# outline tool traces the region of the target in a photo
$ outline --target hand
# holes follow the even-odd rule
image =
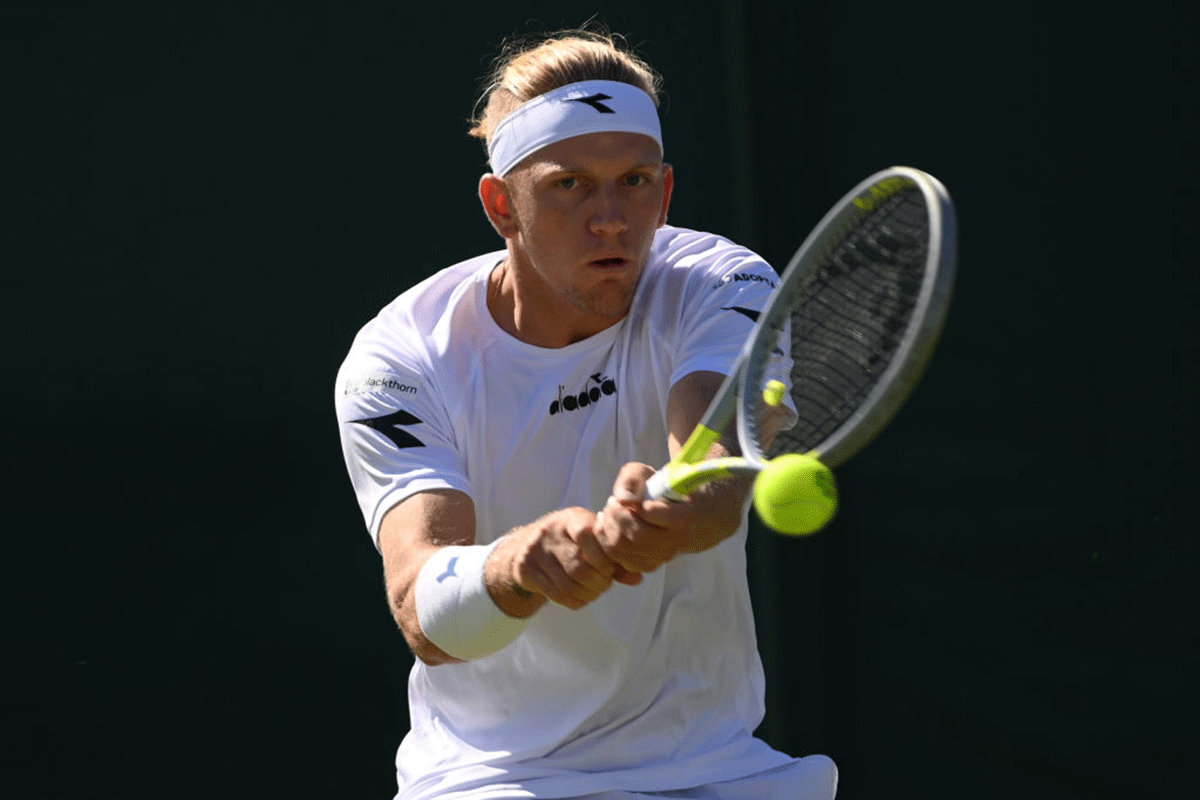
[[[746,477],[733,477],[707,483],[680,501],[645,500],[646,482],[655,470],[646,464],[629,463],[622,468],[614,485],[613,495],[599,515],[596,536],[606,556],[627,570],[638,572],[652,571],[682,553],[694,553],[709,549],[735,533],[744,521],[744,503],[754,479]]]
[[[645,500],[646,482],[655,470],[646,464],[629,463],[622,468],[614,485],[613,494],[598,517],[596,536],[605,555],[628,571],[639,573],[653,571],[682,552],[696,550],[693,519],[694,510],[688,502],[679,503],[663,500]]]
[[[553,512],[530,524],[514,530],[506,536],[488,561],[489,587],[496,587],[493,596],[502,609],[515,616],[527,616],[547,599],[573,610],[586,606],[606,591],[615,580],[633,585],[641,580],[641,575],[633,576],[606,556],[595,536],[596,514],[584,508],[568,508]],[[507,598],[500,596],[505,588],[511,593]]]

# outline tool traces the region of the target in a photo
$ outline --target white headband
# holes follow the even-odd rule
[[[529,155],[555,142],[581,135],[600,132],[627,132],[643,134],[652,138],[662,147],[661,127],[654,102],[646,92],[630,84],[611,81],[595,80],[570,84],[541,95],[522,105],[503,119],[493,133],[489,147],[489,158],[493,173],[502,177]]]

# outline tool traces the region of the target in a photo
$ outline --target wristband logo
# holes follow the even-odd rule
[[[436,577],[436,581],[440,583],[446,579],[452,577],[458,577],[455,571],[456,565],[458,560],[458,556],[455,556],[450,559],[444,572]]]
[[[557,398],[551,402],[548,413],[552,416],[562,412],[570,412],[599,402],[603,397],[613,395],[618,391],[614,379],[605,376],[601,373],[595,373],[586,381],[582,390],[577,393],[565,393],[566,387],[559,384]]]

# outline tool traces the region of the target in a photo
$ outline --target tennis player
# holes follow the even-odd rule
[[[793,759],[752,735],[764,715],[764,678],[756,644],[746,573],[746,482],[714,482],[681,502],[643,501],[646,478],[680,448],[728,371],[774,283],[776,273],[757,255],[719,236],[666,225],[674,174],[663,158],[656,72],[610,37],[575,31],[510,52],[499,66],[473,133],[485,141],[491,169],[478,183],[483,210],[506,246],[442,270],[400,295],[359,332],[336,380],[336,405],[346,464],[369,531],[382,555],[389,606],[417,660],[408,679],[411,726],[397,753],[398,799],[663,798],[827,800],[835,794],[836,768],[825,755]],[[712,454],[728,454],[737,445],[723,440]]]

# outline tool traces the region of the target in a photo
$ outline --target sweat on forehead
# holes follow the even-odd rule
[[[503,177],[529,155],[555,142],[589,133],[624,132],[643,134],[650,137],[662,148],[661,128],[655,104],[650,95],[633,85],[615,81],[593,80],[569,84],[541,95],[524,104],[502,119],[493,132],[488,149],[493,174]]]

